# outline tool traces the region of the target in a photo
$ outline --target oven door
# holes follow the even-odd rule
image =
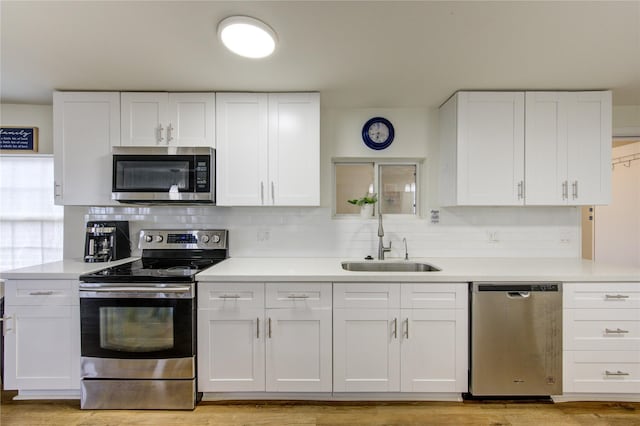
[[[157,297],[143,293],[131,293],[131,287],[120,297],[113,297],[115,293],[105,293],[103,298],[101,292],[80,290],[81,340],[81,357],[109,359],[159,359],[186,358],[195,356],[195,298],[179,298]],[[138,297],[127,297],[134,294]]]

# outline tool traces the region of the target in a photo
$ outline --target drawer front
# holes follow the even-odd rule
[[[464,309],[468,304],[468,283],[403,283],[401,286],[401,308],[416,309]]]
[[[564,350],[640,350],[640,310],[580,309],[565,309],[564,314]]]
[[[564,287],[563,300],[565,308],[625,309],[640,309],[640,283],[565,283]]]
[[[5,282],[5,301],[8,306],[74,306],[79,304],[78,281],[72,280],[9,280]]]
[[[236,310],[240,308],[264,308],[264,283],[239,283],[197,283],[198,305],[198,309]]]
[[[335,308],[400,308],[400,291],[401,285],[397,283],[335,283],[333,290],[333,302]]]
[[[290,283],[266,283],[266,308],[297,308],[301,309],[314,308],[331,308],[332,304],[332,283],[299,283],[294,282]]]
[[[598,393],[640,393],[640,351],[564,351],[564,372],[563,389],[564,393],[575,392]]]

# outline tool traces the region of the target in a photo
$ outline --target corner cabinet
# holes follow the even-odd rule
[[[461,393],[467,391],[468,357],[467,303],[468,283],[334,283],[334,345],[333,349],[334,369],[334,392],[386,392]]]
[[[80,380],[80,331],[78,287],[77,280],[6,280],[5,287],[4,344],[5,362],[3,385],[5,389],[16,389],[21,394],[34,396],[56,397],[63,395],[75,398],[79,396]]]
[[[120,144],[120,92],[54,92],[53,99],[54,187],[54,201],[56,205],[111,205],[116,204],[111,198],[112,163],[111,148]]]
[[[216,97],[217,205],[227,206],[319,206],[320,122],[319,93],[218,93]]]
[[[185,146],[194,147],[198,146],[215,147],[215,93],[210,92],[198,93],[148,92],[121,92],[121,146]]]
[[[444,206],[592,205],[610,203],[610,173],[612,120],[611,91],[575,92],[522,92],[457,92],[440,109],[440,202]]]

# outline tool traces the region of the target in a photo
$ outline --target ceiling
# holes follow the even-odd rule
[[[51,104],[53,90],[202,91],[321,91],[323,107],[437,107],[455,91],[461,89],[613,89],[614,105],[640,105],[640,0],[618,2],[608,1],[531,2],[329,1],[46,1],[42,2],[1,0],[0,5],[0,99],[2,103]],[[216,24],[224,18],[239,13],[263,20],[277,32],[280,42],[273,57],[261,60],[238,57],[225,50],[217,40]]]

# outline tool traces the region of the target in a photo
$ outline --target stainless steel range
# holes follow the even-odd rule
[[[196,274],[228,257],[228,232],[224,230],[205,230],[141,230],[140,237],[141,259],[80,276],[81,358],[81,409],[194,409],[196,401]]]

